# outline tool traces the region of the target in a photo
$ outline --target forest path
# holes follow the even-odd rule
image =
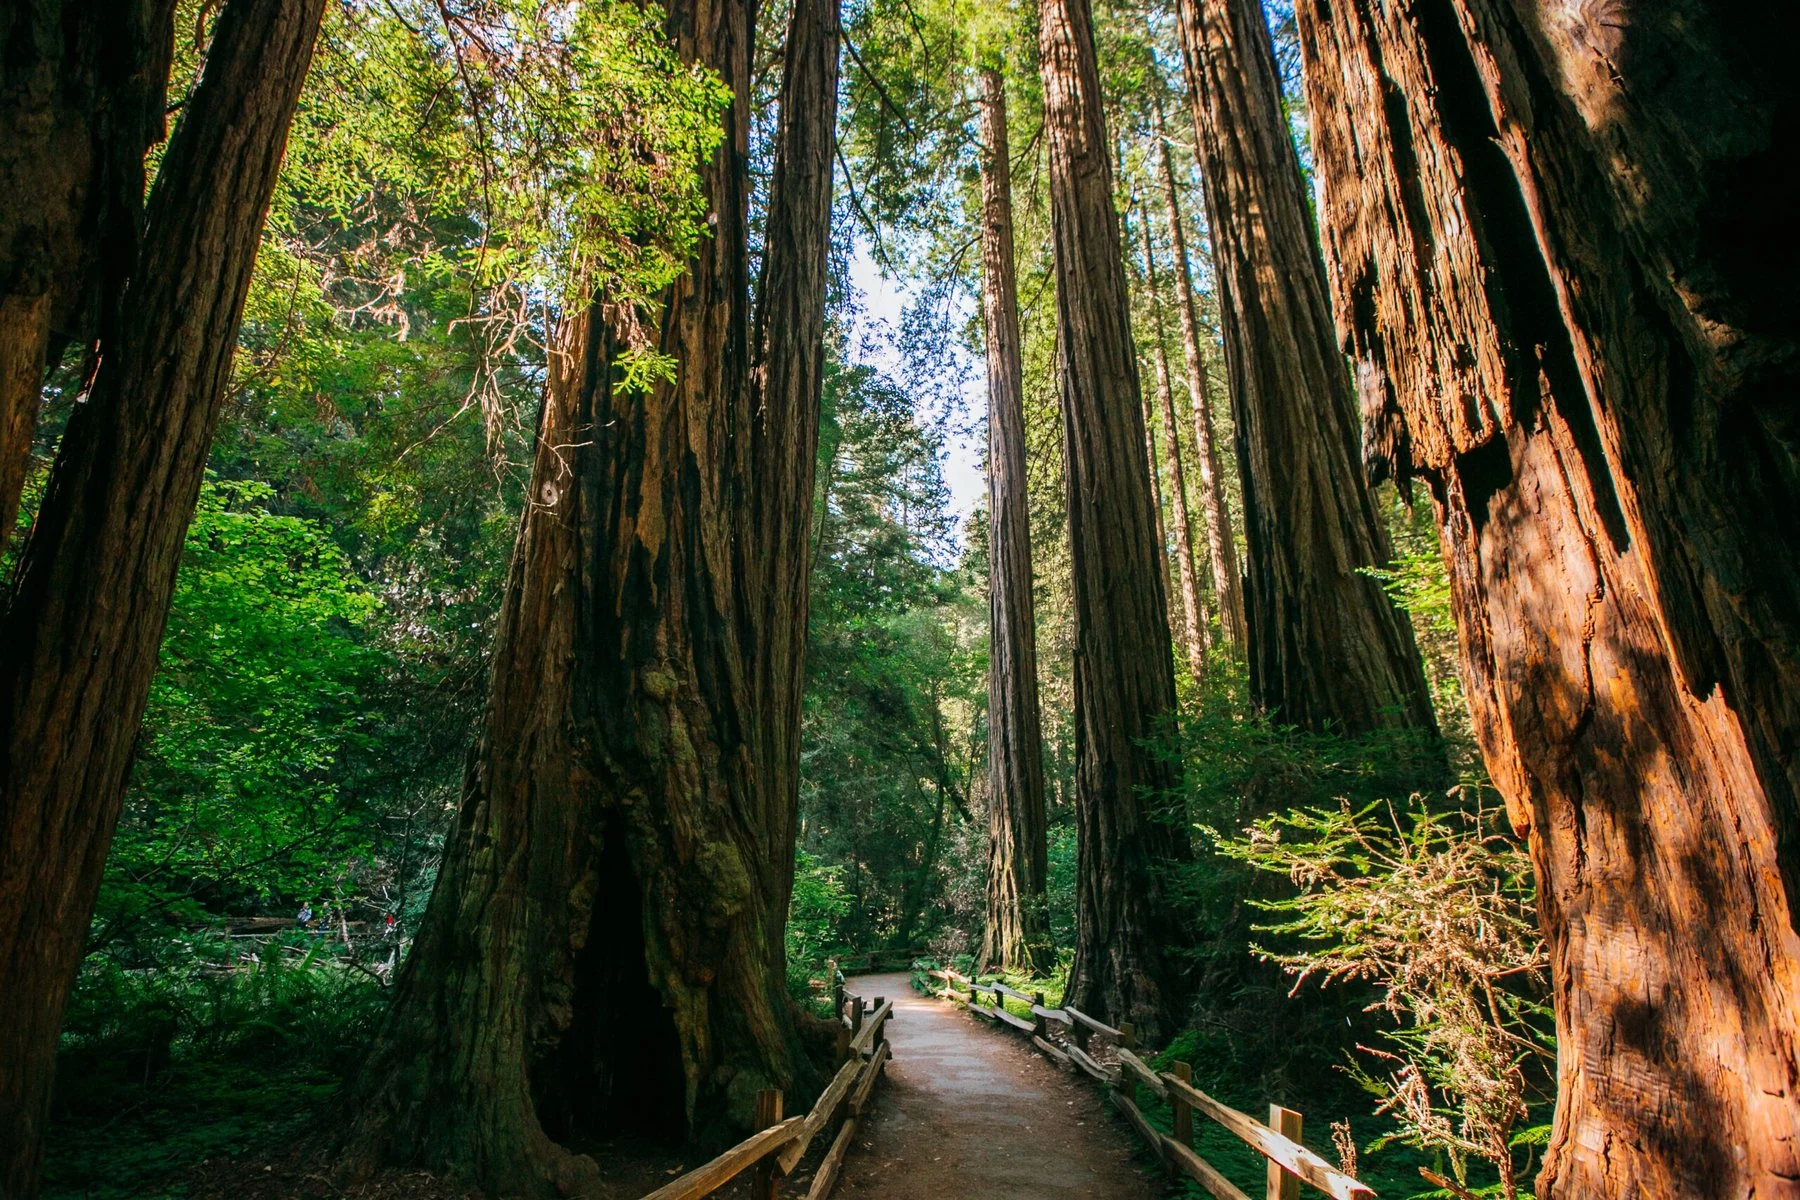
[[[1068,1197],[1089,1200],[1137,1200],[1162,1193],[1161,1181],[1137,1169],[1127,1132],[1105,1113],[1099,1093],[1067,1076],[1018,1040],[979,1026],[956,1006],[915,993],[905,973],[852,977],[846,989],[871,1001],[877,996],[893,1000],[894,1014],[885,1031],[894,1052],[870,1120],[858,1133],[836,1195],[857,1200],[905,1200],[933,1196],[970,1196],[1006,1200]]]

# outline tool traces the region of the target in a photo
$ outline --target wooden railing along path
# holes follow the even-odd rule
[[[1139,1056],[1130,1024],[1112,1027],[1071,1007],[1045,1008],[1043,993],[1029,995],[1002,983],[983,983],[951,970],[928,970],[926,976],[944,981],[944,988],[933,992],[936,997],[966,1003],[970,1012],[1018,1030],[1055,1062],[1083,1071],[1111,1089],[1115,1106],[1168,1167],[1192,1178],[1218,1200],[1251,1200],[1246,1194],[1192,1149],[1193,1114],[1197,1112],[1211,1119],[1259,1152],[1268,1161],[1266,1200],[1297,1200],[1303,1182],[1339,1200],[1373,1200],[1374,1191],[1336,1168],[1300,1143],[1303,1116],[1298,1112],[1271,1104],[1268,1125],[1222,1103],[1192,1085],[1190,1064],[1177,1062],[1173,1072],[1156,1072]],[[1170,1105],[1173,1116],[1173,1135],[1155,1129],[1137,1103],[1140,1086]],[[1094,1055],[1096,1035],[1110,1040],[1116,1064],[1102,1064]],[[1009,997],[1028,1007],[1029,1019],[1005,1008]]]
[[[777,1088],[757,1092],[756,1122],[760,1130],[705,1164],[649,1194],[643,1200],[696,1200],[713,1194],[746,1171],[752,1171],[752,1200],[776,1200],[782,1179],[795,1169],[816,1137],[841,1117],[842,1121],[806,1192],[806,1200],[826,1200],[833,1190],[860,1119],[866,1111],[891,1053],[884,1029],[893,1012],[893,1002],[877,997],[871,1008],[861,996],[847,996],[834,969],[832,987],[839,1017],[838,1050],[839,1069],[806,1116],[782,1119],[783,1095]]]

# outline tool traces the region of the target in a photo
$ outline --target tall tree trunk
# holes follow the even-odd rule
[[[1039,973],[1054,966],[1047,910],[1047,823],[1043,773],[1026,461],[1021,336],[1019,327],[1005,84],[1000,68],[991,65],[982,71],[983,304],[988,382],[990,561],[989,590],[991,643],[988,684],[989,738],[989,833],[985,929],[980,961]]]
[[[1381,9],[1304,0],[1298,7],[1338,325],[1356,365],[1375,468],[1428,481],[1450,567],[1468,695],[1486,759],[1516,826],[1529,832],[1556,986],[1559,1066],[1557,1120],[1536,1193],[1547,1198],[1800,1196],[1800,943],[1794,920],[1800,891],[1800,426],[1800,314],[1788,168],[1800,154],[1800,96],[1790,60],[1800,27],[1791,7],[1745,15],[1709,0],[1617,7],[1598,25],[1548,7],[1491,0],[1402,0]]]
[[[1192,417],[1206,517],[1209,557],[1222,636],[1229,644],[1243,649],[1246,643],[1243,591],[1212,412],[1209,387],[1183,217],[1159,102],[1157,109],[1158,133],[1165,138],[1162,161],[1166,215],[1170,228],[1188,388],[1192,402]]]
[[[1076,611],[1075,702],[1079,849],[1076,956],[1067,993],[1076,1004],[1135,1024],[1148,1040],[1173,1027],[1182,1002],[1183,984],[1165,949],[1177,940],[1160,875],[1165,864],[1188,855],[1175,800],[1180,780],[1172,761],[1145,748],[1174,717],[1175,696],[1162,555],[1143,452],[1145,434],[1121,245],[1088,0],[1045,0],[1040,9],[1040,59],[1049,157],[1067,479],[1067,505]]]
[[[1333,334],[1321,263],[1296,152],[1284,117],[1270,38],[1259,0],[1179,0],[1179,17],[1205,187],[1236,437],[1248,557],[1248,653],[1251,689],[1258,703],[1286,723],[1358,734],[1384,727],[1435,729],[1429,694],[1408,622],[1365,569],[1386,563],[1389,549],[1371,494],[1359,471],[1355,404]]]
[[[0,20],[0,161],[0,325],[0,549],[10,540],[29,460],[47,352],[70,342],[88,343],[113,332],[127,273],[135,262],[144,191],[146,150],[164,136],[164,111],[172,51],[174,0],[18,0]]]
[[[764,303],[751,331],[747,231],[751,8],[742,0],[685,0],[670,7],[669,24],[681,55],[719,73],[733,90],[725,142],[702,172],[715,228],[665,299],[660,351],[678,362],[677,380],[637,394],[614,383],[614,312],[604,299],[565,323],[540,418],[530,506],[521,527],[497,640],[488,709],[439,881],[361,1092],[347,1163],[359,1170],[382,1160],[444,1167],[502,1194],[570,1195],[596,1183],[594,1163],[558,1143],[626,1131],[715,1142],[749,1125],[758,1088],[808,1086],[814,1077],[785,988],[783,933],[792,873],[799,646],[776,635],[804,630],[831,177],[827,158],[836,99],[837,10],[834,0],[799,0],[792,13],[765,250]]]
[[[63,1007],[77,972],[157,658],[182,547],[221,407],[262,226],[325,0],[231,0],[217,20],[204,74],[162,162],[148,206],[147,224],[116,334],[108,343],[90,396],[71,416],[7,609],[0,651],[0,954],[0,1193],[21,1198],[33,1195]]]
[[[1153,320],[1153,355],[1157,378],[1157,393],[1162,421],[1165,452],[1169,465],[1172,518],[1174,523],[1179,586],[1181,590],[1185,623],[1184,645],[1193,679],[1198,682],[1203,678],[1209,633],[1197,573],[1187,502],[1187,492],[1166,349],[1167,333],[1159,278],[1156,269],[1149,211],[1147,207],[1140,222],[1145,262],[1146,284]]]

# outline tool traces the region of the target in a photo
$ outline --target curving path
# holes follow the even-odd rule
[[[985,1200],[1136,1200],[1161,1194],[1161,1183],[1135,1166],[1130,1135],[1105,1113],[1099,1092],[1068,1076],[1007,1032],[988,1028],[953,1005],[913,992],[905,973],[850,978],[847,989],[872,1001],[877,995],[894,1000],[894,1016],[886,1028],[893,1054],[870,1121],[858,1132],[835,1195],[851,1200],[906,1200],[937,1196],[976,1197]]]

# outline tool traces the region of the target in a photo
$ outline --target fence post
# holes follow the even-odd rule
[[[885,1038],[885,1020],[876,1029],[871,1041],[871,1052],[877,1051]],[[874,1000],[873,1010],[879,1011],[886,998],[877,995]]]
[[[1123,1092],[1124,1096],[1135,1105],[1137,1101],[1137,1082],[1135,1074],[1120,1063],[1117,1067],[1117,1079],[1114,1087]],[[1128,1022],[1122,1022],[1119,1027],[1120,1033],[1117,1043],[1119,1047],[1130,1050],[1135,1048],[1134,1026]]]
[[[1192,1147],[1192,1108],[1178,1092],[1171,1091],[1171,1103],[1173,1114],[1173,1136],[1183,1147]],[[1192,1077],[1191,1065],[1184,1062],[1176,1062],[1173,1067],[1174,1075],[1184,1083],[1191,1083]]]
[[[853,1036],[860,1033],[863,1024],[864,1014],[864,998],[860,995],[852,996],[853,1002],[851,1009],[851,1031]]]
[[[850,1043],[851,1035],[850,1030],[844,1027],[840,1019],[836,1027],[836,1065],[841,1066],[850,1059]]]
[[[827,981],[834,1001],[834,1015],[840,1020],[842,1019],[846,994],[838,960],[834,958],[827,963]]]
[[[1033,1030],[1034,1035],[1049,1040],[1049,1033],[1047,1019],[1040,1014],[1033,1012],[1034,1025]],[[1044,1007],[1045,994],[1041,991],[1033,992],[1033,1002],[1034,1009]]]
[[[1266,1200],[1299,1200],[1301,1180],[1271,1159],[1267,1164]],[[1298,1144],[1301,1140],[1303,1123],[1302,1114],[1275,1104],[1270,1104],[1269,1127]]]
[[[1136,1043],[1133,1024],[1129,1022],[1122,1022],[1119,1027],[1121,1033],[1117,1044],[1126,1049],[1135,1051]]]
[[[777,1200],[780,1176],[777,1165],[778,1151],[772,1151],[758,1161],[754,1170],[752,1182],[752,1200]],[[755,1123],[759,1131],[780,1123],[783,1113],[783,1092],[778,1089],[761,1089],[756,1094]]]

